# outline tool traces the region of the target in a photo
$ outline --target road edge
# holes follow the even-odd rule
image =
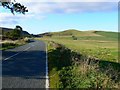
[[[48,61],[47,48],[47,43],[45,43],[46,49],[46,89],[50,88],[49,87],[49,82],[48,69]]]

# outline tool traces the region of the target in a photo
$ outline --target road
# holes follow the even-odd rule
[[[47,71],[46,64],[47,66],[46,51],[46,46],[44,42],[40,41],[34,41],[30,43],[16,48],[7,50],[2,52],[2,88],[46,88],[47,82],[48,84],[46,77],[47,79]]]

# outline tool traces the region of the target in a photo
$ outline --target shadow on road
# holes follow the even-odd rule
[[[45,69],[46,71],[45,67],[46,68],[45,64],[46,66],[46,52],[42,51],[28,51],[30,52],[25,51],[24,53],[20,53],[20,54],[7,60],[3,60],[2,63],[2,76],[5,77],[21,77],[27,79],[38,79],[45,78],[45,72],[46,74]],[[3,58],[6,55],[13,55],[19,52],[7,51],[5,51],[3,54]]]

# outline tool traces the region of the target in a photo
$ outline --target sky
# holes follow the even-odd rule
[[[108,31],[112,31],[117,32],[118,30],[118,0],[84,0],[84,3],[83,0],[41,0],[16,0],[16,1],[21,3],[27,7],[29,11],[29,12],[24,15],[20,14],[17,14],[13,15],[9,10],[4,8],[1,5],[0,8],[0,27],[16,28],[14,27],[17,25],[19,25],[25,30],[32,34],[38,34],[46,32],[52,32],[63,31],[69,29],[76,29],[82,31],[91,30]]]

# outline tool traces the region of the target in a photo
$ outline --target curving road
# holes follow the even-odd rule
[[[16,48],[7,50],[2,52],[2,88],[46,88],[47,81],[46,79],[47,75],[46,60],[47,62],[46,55],[46,46],[44,42],[40,41],[34,41],[30,43]]]

